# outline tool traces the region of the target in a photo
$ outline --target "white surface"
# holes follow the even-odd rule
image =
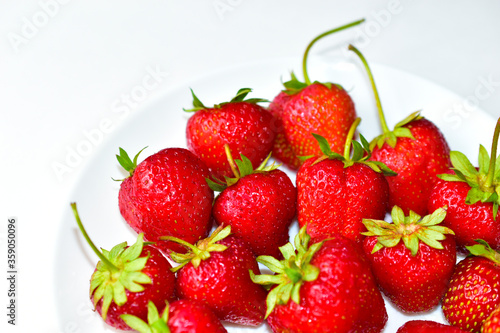
[[[116,132],[130,122],[131,117],[121,117],[127,109],[134,115],[166,90],[181,87],[199,76],[223,67],[285,57],[300,59],[307,42],[321,32],[363,17],[368,20],[364,27],[326,38],[312,49],[312,54],[339,59],[349,57],[344,50],[348,41],[356,43],[371,63],[379,63],[410,72],[437,83],[461,95],[470,103],[443,100],[438,118],[441,123],[449,125],[464,125],[475,121],[479,114],[469,107],[472,102],[496,118],[500,115],[500,45],[498,41],[500,3],[496,1],[381,1],[263,1],[225,0],[147,1],[41,1],[0,2],[0,95],[2,99],[2,120],[0,124],[0,144],[2,183],[0,194],[0,217],[17,216],[20,224],[19,236],[18,327],[6,326],[5,317],[0,323],[9,332],[32,331],[34,322],[39,332],[75,332],[79,330],[59,326],[54,295],[53,254],[64,214],[68,212],[71,190],[89,163],[113,136],[112,131],[103,132],[111,126]],[[131,94],[146,91],[145,99],[128,107],[122,99]],[[54,163],[66,164],[71,171],[58,178],[53,169]],[[89,153],[78,160],[68,152],[88,147]],[[393,88],[403,91],[398,97],[411,93],[411,87],[403,84]],[[6,223],[2,223],[0,248],[5,249]],[[220,87],[222,92],[232,92],[241,87],[228,84]],[[487,129],[470,135],[475,146]],[[1,279],[0,294],[5,295],[5,279]],[[85,132],[95,140],[89,147]],[[474,159],[477,149],[466,153]],[[152,80],[151,72],[156,72],[156,81]],[[213,101],[204,93],[207,103]],[[5,259],[0,266],[5,272]],[[385,105],[392,102],[383,97]],[[95,135],[98,128],[103,136]],[[165,110],[173,114],[179,110]]]

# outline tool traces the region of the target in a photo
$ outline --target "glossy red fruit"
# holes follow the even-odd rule
[[[499,333],[500,331],[500,307],[497,307],[490,315],[483,324],[482,328],[481,329],[481,333]]]
[[[389,193],[388,184],[382,172],[390,173],[389,169],[378,163],[371,163],[366,160],[369,156],[366,141],[364,149],[358,142],[353,143],[355,149],[351,159],[350,150],[346,149],[345,156],[330,152],[328,144],[323,138],[316,136],[325,155],[310,158],[302,165],[297,174],[296,180],[298,196],[298,222],[301,227],[307,224],[307,231],[313,238],[322,235],[328,236],[339,233],[348,238],[360,243],[364,237],[360,233],[366,230],[362,222],[362,218],[384,219],[388,207]],[[350,148],[353,133],[359,121],[355,121],[345,146]]]
[[[242,154],[248,157],[255,168],[268,156],[272,149],[275,136],[273,117],[266,109],[256,104],[266,100],[258,99],[244,99],[251,89],[245,88],[239,90],[236,97],[229,102],[216,105],[210,108],[203,105],[193,93],[194,102],[193,103],[194,109],[187,111],[195,111],[194,115],[189,118],[186,129],[187,145],[189,149],[205,163],[210,170],[212,176],[221,179],[225,176],[231,176],[231,169],[225,157],[224,145],[228,144],[232,152],[236,155]]]
[[[302,156],[317,155],[321,153],[311,133],[316,133],[326,138],[331,145],[333,152],[341,153],[349,129],[356,117],[354,102],[350,96],[340,85],[331,83],[311,82],[307,72],[307,60],[310,49],[319,39],[336,32],[361,24],[365,20],[362,19],[331,30],[321,34],[311,41],[304,52],[302,68],[305,82],[300,82],[292,72],[290,81],[284,83],[285,90],[276,96],[270,106],[271,111],[278,121],[277,135],[272,154],[279,160],[292,169],[298,169],[303,162],[298,157]]]
[[[267,166],[267,159],[257,169],[253,169],[250,161],[243,154],[240,160],[234,161],[228,149],[228,162],[233,165],[235,178],[227,178],[225,183],[209,183],[213,190],[221,192],[215,199],[213,210],[213,215],[217,224],[225,226],[230,224],[232,232],[249,243],[256,255],[266,255],[279,256],[279,247],[287,243],[289,238],[288,230],[296,214],[297,191],[289,177],[274,164]]]
[[[500,165],[496,156],[497,152],[498,138],[500,134],[500,118],[497,123],[494,135],[491,153],[491,159],[484,147],[480,146],[478,162],[480,168],[475,168],[465,155],[457,151],[452,151],[450,157],[454,169],[438,176],[443,180],[439,180],[431,192],[428,203],[429,210],[442,204],[448,206],[448,213],[444,224],[455,231],[457,244],[461,252],[465,252],[465,246],[476,244],[475,240],[480,239],[485,240],[493,249],[500,250],[500,225],[497,214],[500,201],[500,175],[499,171]]]
[[[219,227],[210,237],[199,242],[194,246],[181,241],[190,251],[186,254],[170,253],[172,259],[181,264],[173,269],[177,272],[176,293],[181,299],[189,299],[205,303],[217,316],[221,320],[243,325],[256,326],[262,323],[264,319],[265,309],[266,290],[260,286],[253,283],[250,277],[249,269],[258,273],[259,269],[252,250],[246,242],[234,235],[229,235],[231,229],[229,225],[223,229]],[[169,240],[176,241],[175,239],[169,237]]]
[[[198,302],[187,300],[178,300],[166,305],[161,315],[161,317],[155,305],[151,301],[148,305],[149,310],[147,323],[143,320],[135,316],[126,314],[121,316],[129,327],[141,333],[223,333],[227,332],[219,320],[207,306]]]
[[[398,329],[397,333],[465,333],[468,332],[455,327],[439,323],[431,321],[423,320],[413,320],[406,323]]]
[[[296,251],[290,242],[281,248],[285,260],[279,261],[269,256],[262,256],[256,259],[277,274],[271,275],[252,275],[253,280],[257,283],[265,285],[275,285],[268,295],[267,321],[274,332],[301,333],[321,332],[325,333],[362,332],[381,332],[387,321],[387,315],[383,299],[374,281],[369,265],[359,247],[352,241],[337,234],[327,239],[318,239],[318,243],[310,244],[310,237],[303,226],[295,239]]]
[[[500,253],[495,251],[488,246],[488,244],[481,241],[480,243],[473,246],[467,246],[468,251],[473,255],[467,257],[458,263],[453,274],[446,293],[442,301],[442,308],[444,316],[450,324],[470,332],[479,332],[483,323],[500,304]]]
[[[403,209],[406,215],[411,210],[422,216],[427,214],[427,200],[434,185],[438,180],[437,175],[446,171],[451,166],[449,156],[450,149],[442,133],[435,124],[419,115],[420,112],[415,112],[397,124],[392,131],[388,128],[373,77],[365,58],[354,46],[350,45],[349,49],[355,52],[361,59],[369,75],[374,90],[377,107],[382,127],[383,133],[375,138],[370,144],[372,151],[371,160],[380,161],[396,172],[396,176],[387,178],[390,191],[390,207],[397,206]]]
[[[151,245],[143,245],[143,234],[139,235],[136,243],[129,247],[125,242],[117,245],[109,251],[99,251],[90,239],[82,225],[76,208],[76,204],[72,204],[73,212],[82,233],[93,250],[100,259],[91,278],[90,296],[96,310],[107,324],[117,329],[128,330],[128,326],[121,318],[121,314],[131,314],[146,321],[148,310],[148,303],[151,302],[156,306],[163,308],[166,301],[171,301],[175,299],[175,274],[170,271],[172,267],[168,261],[158,249]]]
[[[147,241],[157,242],[161,236],[170,235],[193,243],[207,236],[212,225],[211,214],[212,204],[214,196],[205,179],[209,174],[208,170],[201,160],[186,149],[180,148],[170,148],[164,149],[150,156],[137,166],[137,155],[132,162],[124,150],[120,148],[120,153],[117,157],[123,167],[130,172],[130,176],[123,181],[119,193],[119,206],[121,214],[130,226],[138,233],[143,233]],[[178,244],[169,242],[158,242],[158,246],[164,251],[171,249],[178,251],[184,250]]]
[[[274,120],[276,135],[272,152],[274,158],[280,161],[292,170],[297,170],[302,165],[303,161],[297,157],[292,147],[286,137],[282,116],[284,106],[291,96],[292,95],[282,92],[276,96],[270,104],[268,110],[274,116]]]
[[[395,206],[391,212],[393,223],[377,220],[362,220],[369,232],[363,233],[366,237],[363,243],[363,248],[370,264],[376,280],[382,291],[399,310],[406,313],[420,313],[429,311],[438,306],[446,290],[456,263],[456,245],[453,236],[453,231],[440,225],[446,214],[446,210],[440,209],[422,218],[412,211],[407,217],[400,208]]]

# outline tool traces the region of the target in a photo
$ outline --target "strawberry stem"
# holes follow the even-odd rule
[[[387,125],[380,99],[376,85],[370,68],[365,58],[362,54],[357,48],[350,44],[347,48],[355,53],[356,53],[361,60],[368,74],[372,87],[375,97],[378,113],[384,135],[385,134],[390,132],[390,130]]]
[[[312,40],[307,47],[304,53],[302,65],[303,72],[304,78],[306,84],[309,85],[311,84],[307,71],[307,60],[309,52],[312,46],[320,39],[326,36],[334,33],[360,24],[364,22],[365,18],[360,20],[356,21],[342,26],[325,32],[319,35]]]
[[[119,270],[116,266],[109,261],[97,248],[88,235],[82,223],[77,210],[76,203],[71,203],[71,206],[76,220],[79,228],[80,230],[87,242],[95,253],[99,258],[103,264],[105,264],[110,270],[114,272],[118,272]]]
[[[489,168],[485,184],[484,184],[486,188],[492,187],[494,178],[496,162],[497,152],[498,143],[500,131],[500,118],[499,118],[496,125],[492,144],[491,155],[490,161]]]
[[[225,144],[224,147],[228,162],[233,173],[236,178],[239,179],[240,177],[237,166],[232,156],[231,151],[228,144]]]
[[[358,116],[352,124],[348,133],[347,136],[344,149],[344,155],[343,155],[346,160],[349,160],[350,158],[351,146],[352,142],[356,129],[359,124],[361,120]]]

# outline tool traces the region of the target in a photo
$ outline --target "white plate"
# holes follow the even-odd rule
[[[166,147],[185,147],[185,125],[189,115],[183,112],[182,108],[190,107],[192,101],[189,87],[193,88],[199,98],[207,105],[229,100],[239,88],[248,87],[255,89],[249,96],[273,99],[281,89],[281,80],[288,80],[292,68],[301,79],[300,58],[271,60],[216,71],[185,84],[172,87],[127,118],[107,139],[94,154],[93,159],[82,173],[73,195],[68,201],[68,206],[59,234],[57,265],[55,269],[58,311],[61,332],[105,332],[114,330],[106,326],[92,308],[88,293],[90,277],[98,260],[79,234],[69,206],[70,201],[76,201],[84,224],[97,246],[107,249],[123,241],[134,242],[135,235],[122,218],[118,210],[117,197],[119,184],[110,178],[121,178],[123,174],[114,156],[121,146],[133,155],[144,147],[149,146],[142,154],[140,160]],[[475,163],[480,142],[489,149],[495,120],[481,110],[469,109],[465,101],[450,91],[418,77],[382,65],[371,65],[390,127],[414,111],[421,109],[423,115],[437,124],[445,135],[452,149],[463,151]],[[309,59],[309,73],[312,80],[328,81],[342,84],[350,93],[355,102],[358,114],[362,119],[359,130],[368,140],[381,133],[372,92],[365,71],[360,67],[358,59],[327,59],[323,57]],[[384,332],[394,332],[406,321],[416,319],[427,319],[445,323],[440,307],[427,315],[405,316],[386,302],[389,320]],[[228,325],[228,332],[271,332],[265,324],[257,328],[243,328]],[[465,106],[465,114],[454,113],[458,106]],[[291,230],[290,235],[297,232],[296,224]],[[296,176],[289,172],[293,180]]]

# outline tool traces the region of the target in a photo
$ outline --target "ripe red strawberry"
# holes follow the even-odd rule
[[[227,146],[228,163],[232,166],[235,178],[226,178],[226,182],[220,183],[208,182],[212,189],[221,193],[215,199],[212,213],[217,224],[225,226],[230,224],[232,232],[248,242],[256,255],[266,255],[279,256],[279,247],[287,243],[289,239],[288,230],[296,214],[297,191],[289,177],[275,165],[266,166],[268,158],[257,169],[253,170],[251,162],[242,154],[241,159],[234,161]]]
[[[456,327],[451,326],[431,321],[423,320],[413,320],[406,323],[398,329],[397,333],[466,333],[467,331],[462,330]]]
[[[83,226],[76,208],[76,203],[71,204],[78,225],[83,235],[92,249],[100,259],[91,278],[90,296],[97,311],[106,323],[118,329],[128,330],[128,325],[119,317],[123,314],[128,313],[145,320],[147,316],[148,308],[147,303],[151,302],[159,307],[163,307],[166,301],[171,301],[175,299],[174,289],[175,275],[170,270],[172,266],[156,247],[143,244],[143,234],[139,235],[135,244],[129,247],[125,242],[117,245],[109,251],[104,250],[100,252],[90,239]]]
[[[390,207],[399,206],[407,214],[411,210],[420,215],[427,215],[427,200],[434,185],[438,180],[437,175],[446,171],[450,166],[449,154],[450,150],[447,142],[438,127],[430,121],[420,116],[417,111],[395,125],[392,131],[388,128],[373,77],[365,58],[354,46],[350,45],[349,49],[355,52],[361,59],[368,73],[374,92],[383,133],[372,140],[369,147],[373,150],[371,160],[379,161],[385,163],[388,167],[396,172],[397,176],[388,178],[390,193]]]
[[[495,308],[500,305],[500,253],[495,251],[485,242],[478,240],[479,244],[467,247],[472,256],[467,257],[458,263],[453,274],[446,293],[442,302],[442,309],[445,317],[450,324],[470,332],[480,332],[481,326]]]
[[[120,317],[133,329],[141,333],[223,333],[227,332],[213,312],[205,305],[196,301],[186,300],[178,300],[170,304],[167,304],[163,311],[161,317],[155,305],[151,301],[148,305],[148,323],[136,316],[125,314]]]
[[[499,333],[500,331],[500,306],[493,311],[483,324],[482,328],[481,329],[481,333]]]
[[[224,145],[229,144],[230,149],[236,154],[243,154],[251,160],[253,166],[257,167],[268,155],[272,149],[275,133],[273,126],[273,116],[264,108],[256,104],[267,100],[259,99],[244,99],[251,89],[244,88],[239,90],[236,96],[231,101],[215,105],[211,108],[204,106],[192,91],[194,109],[184,111],[195,111],[194,115],[188,121],[186,130],[187,144],[188,148],[205,163],[210,170],[211,174],[217,178],[221,178],[225,176],[231,176],[231,169],[225,158]]]
[[[359,247],[352,241],[337,234],[325,240],[312,244],[304,226],[295,238],[296,251],[291,243],[281,247],[284,260],[279,261],[269,256],[261,256],[256,259],[271,269],[276,275],[252,275],[253,282],[264,285],[273,286],[267,297],[267,320],[274,332],[300,333],[319,332],[325,333],[362,332],[381,332],[387,321],[387,315],[383,299],[375,283],[368,263]]]
[[[170,253],[171,258],[180,265],[172,269],[177,272],[176,291],[179,298],[199,301],[205,303],[217,316],[221,320],[243,325],[257,326],[264,321],[266,290],[252,282],[248,270],[259,271],[255,257],[249,245],[240,238],[234,235],[230,235],[231,226],[223,228],[219,227],[209,238],[199,241],[195,246],[181,240],[166,236],[166,239],[179,242],[190,250],[187,254]]]
[[[283,108],[286,103],[290,98],[290,95],[283,91],[276,96],[270,104],[268,110],[274,116],[274,120],[276,135],[273,148],[273,157],[282,162],[288,167],[293,170],[297,170],[303,162],[300,158],[297,157],[292,147],[288,141],[285,134],[282,116]]]
[[[356,117],[355,106],[350,96],[340,85],[331,83],[311,82],[307,72],[307,57],[312,46],[320,39],[326,36],[362,23],[363,19],[326,32],[316,37],[307,47],[303,57],[303,68],[304,82],[300,82],[292,72],[291,80],[284,83],[285,90],[276,96],[270,106],[270,110],[277,119],[277,137],[273,150],[274,156],[292,169],[298,169],[303,162],[297,157],[312,155],[319,155],[320,151],[315,141],[311,136],[311,133],[316,133],[326,138],[331,145],[333,152],[341,153],[349,129]]]
[[[450,155],[453,167],[452,174],[443,174],[438,176],[443,180],[437,182],[430,195],[428,205],[429,209],[442,205],[448,205],[448,214],[443,224],[455,231],[457,244],[461,252],[465,252],[465,246],[475,244],[476,238],[486,241],[493,249],[500,250],[500,223],[496,220],[500,198],[500,162],[497,162],[497,153],[498,137],[500,133],[500,118],[495,129],[490,159],[485,148],[480,145],[479,154],[479,166],[477,170],[463,153],[453,151]]]
[[[117,157],[120,164],[130,173],[130,177],[123,180],[119,193],[119,206],[121,214],[130,226],[138,233],[144,233],[145,240],[157,242],[160,236],[169,235],[180,238],[188,242],[195,242],[207,236],[212,226],[211,214],[212,204],[214,196],[205,179],[209,174],[207,169],[203,162],[185,148],[166,148],[150,156],[137,166],[138,153],[132,161],[124,150],[120,148],[120,153]],[[182,247],[175,243],[167,242],[158,242],[158,246],[164,251],[170,249],[182,252]]]
[[[423,218],[410,210],[409,216],[405,216],[402,210],[395,205],[391,212],[393,223],[388,223],[384,221],[367,219],[362,220],[369,232],[363,233],[366,237],[363,243],[364,250],[372,269],[375,278],[382,291],[399,310],[408,313],[419,313],[429,311],[436,307],[445,293],[456,263],[456,245],[453,236],[446,237],[445,233],[453,235],[453,231],[440,225],[447,212],[441,208]]]
[[[301,227],[307,224],[308,233],[313,237],[321,235],[329,236],[338,233],[359,243],[362,241],[363,237],[360,233],[366,230],[362,222],[363,218],[383,219],[388,208],[389,192],[387,182],[382,173],[392,173],[382,163],[366,161],[369,156],[368,144],[361,135],[362,145],[352,140],[354,150],[351,158],[350,150],[352,137],[359,121],[359,117],[352,126],[346,142],[344,156],[334,153],[330,150],[328,142],[323,138],[314,134],[324,155],[310,158],[302,165],[297,174],[296,180],[298,196],[298,222]]]

